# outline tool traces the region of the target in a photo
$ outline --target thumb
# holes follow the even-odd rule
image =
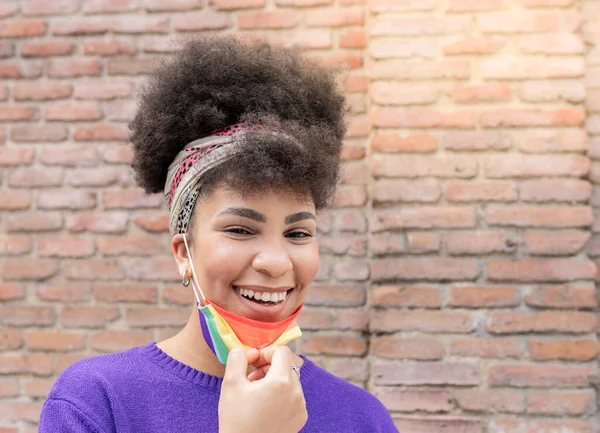
[[[226,365],[224,377],[224,382],[235,383],[241,382],[247,380],[247,374],[248,364],[254,361],[258,354],[256,349],[245,350],[241,348],[234,348],[229,353]]]

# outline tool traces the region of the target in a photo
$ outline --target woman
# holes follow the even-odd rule
[[[191,40],[170,62],[161,66],[149,79],[133,123],[134,167],[138,183],[149,193],[164,191],[170,210],[171,247],[184,285],[194,291],[198,303],[185,326],[177,335],[159,343],[80,361],[66,370],[57,381],[43,408],[39,432],[323,432],[397,432],[387,411],[372,395],[325,372],[306,358],[293,354],[284,344],[301,335],[295,321],[319,266],[315,214],[329,203],[336,186],[342,140],[345,130],[343,115],[344,100],[330,72],[291,51],[261,43],[242,43],[230,37]]]

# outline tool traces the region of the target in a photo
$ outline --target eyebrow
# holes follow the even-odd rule
[[[253,220],[262,223],[266,223],[267,219],[265,215],[252,209],[246,208],[228,208],[218,214],[218,216],[227,215],[232,215]],[[285,218],[285,224],[291,224],[303,220],[307,219],[311,219],[316,220],[316,217],[311,212],[303,211],[304,212],[299,212],[289,215]]]

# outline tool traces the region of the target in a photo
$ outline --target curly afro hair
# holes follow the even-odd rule
[[[274,46],[258,41],[242,41],[230,36],[211,36],[191,39],[168,61],[163,63],[151,75],[143,90],[136,115],[130,126],[134,151],[133,166],[138,184],[150,194],[163,191],[169,166],[178,152],[189,142],[233,124],[247,122],[285,131],[294,141],[266,133],[254,132],[249,135],[239,156],[211,170],[207,175],[202,194],[207,194],[217,184],[223,184],[243,194],[257,194],[269,189],[283,189],[313,200],[318,210],[329,205],[337,184],[342,141],[345,131],[345,100],[335,81],[334,71],[305,58],[297,50]]]

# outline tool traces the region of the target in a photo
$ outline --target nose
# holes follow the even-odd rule
[[[282,276],[293,269],[293,265],[288,253],[285,248],[277,245],[271,245],[262,249],[255,257],[252,263],[252,267],[257,271],[268,275],[273,278],[277,278]]]

